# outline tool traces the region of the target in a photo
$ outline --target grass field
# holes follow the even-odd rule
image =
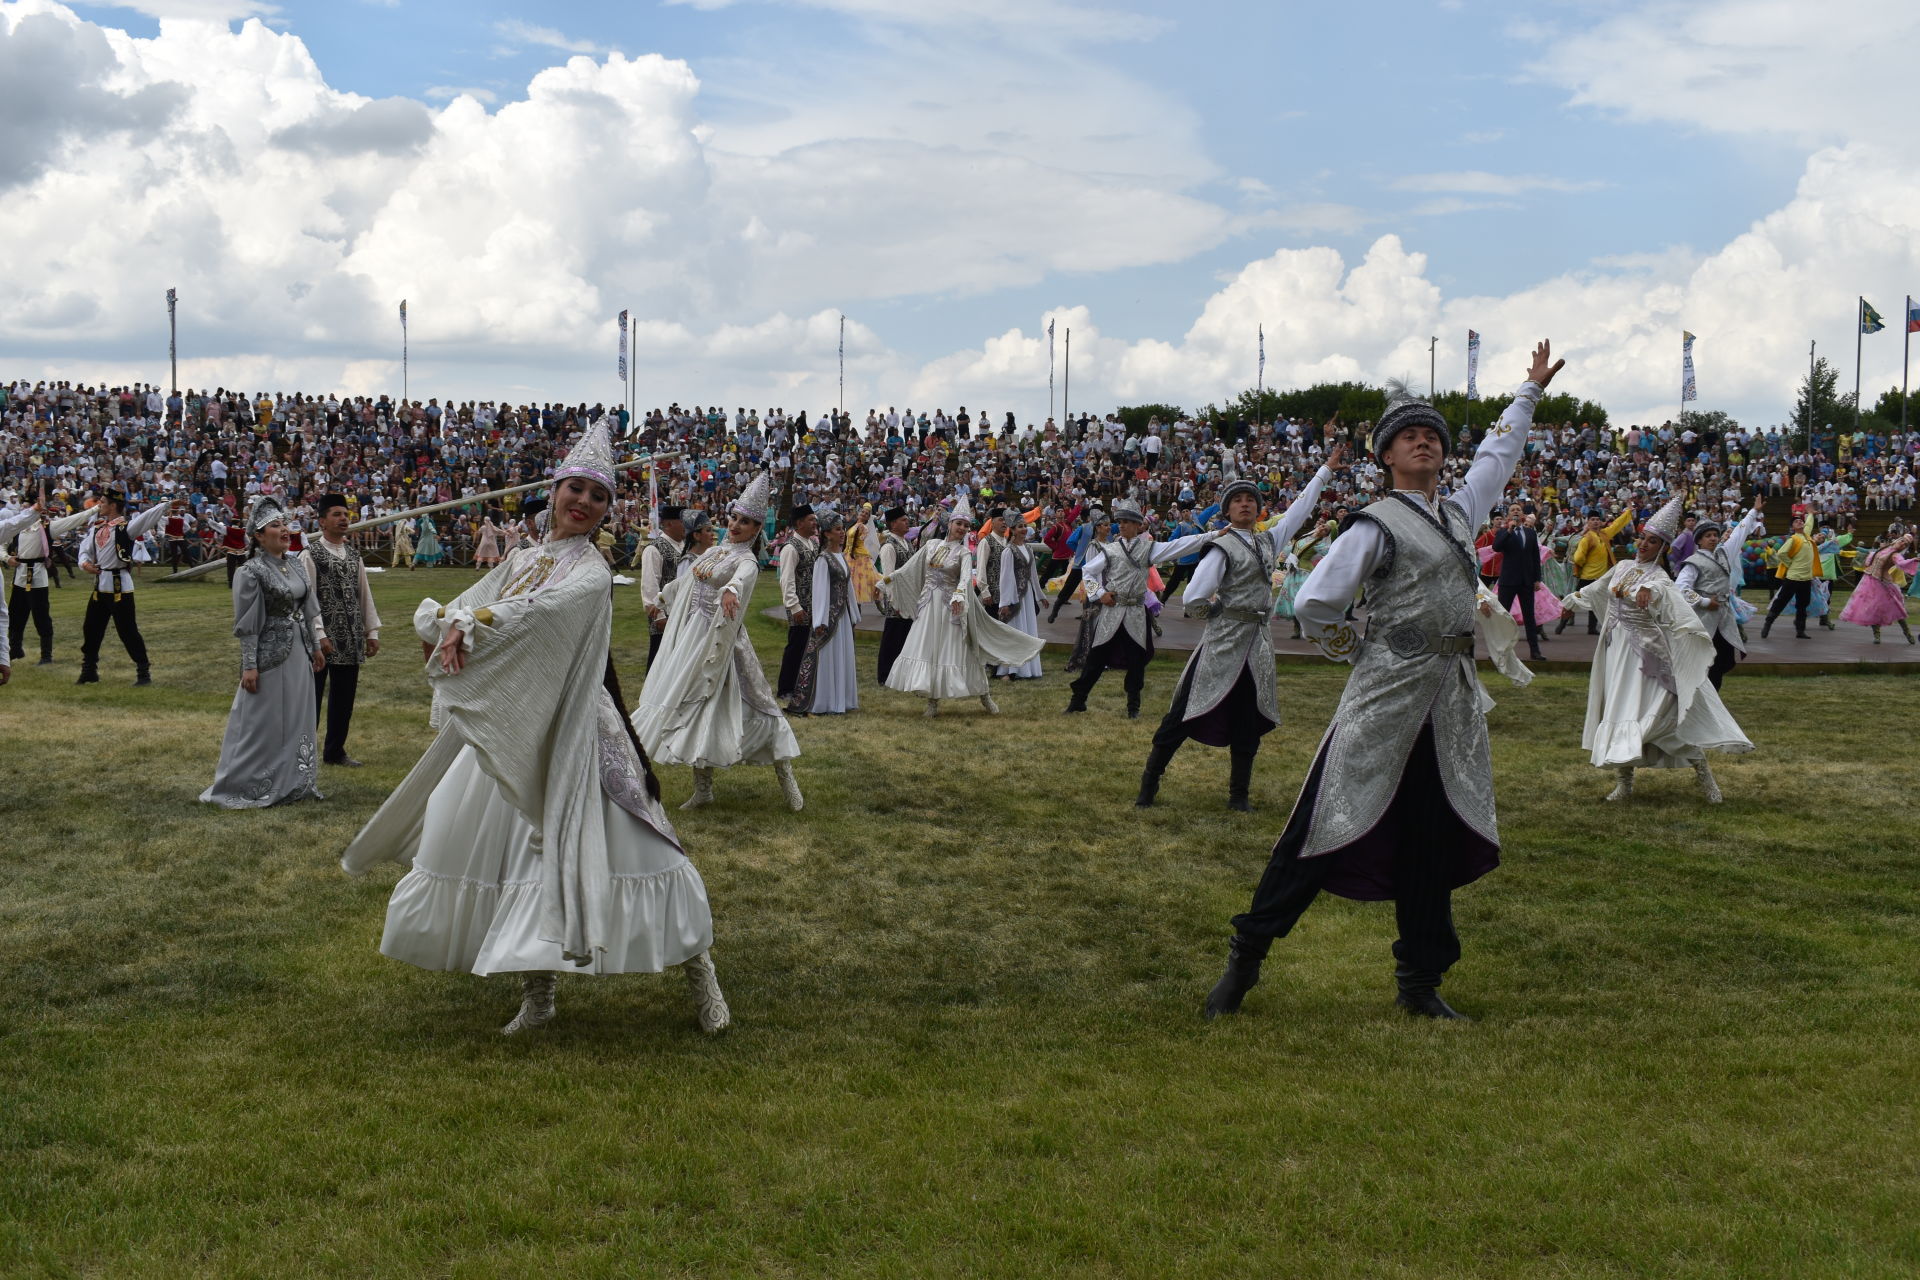
[[[1645,774],[1632,808],[1599,803],[1609,784],[1578,751],[1584,678],[1491,688],[1506,865],[1455,899],[1466,952],[1444,991],[1477,1025],[1414,1024],[1391,1006],[1391,907],[1324,898],[1280,945],[1242,1018],[1203,1025],[1198,1005],[1337,698],[1345,668],[1281,668],[1282,727],[1259,756],[1252,817],[1225,810],[1225,754],[1189,746],[1150,812],[1129,807],[1148,739],[1179,665],[1157,660],[1142,721],[1123,720],[1117,674],[1102,684],[1091,715],[1063,721],[1058,655],[1043,682],[1002,691],[997,720],[968,705],[927,724],[917,701],[865,687],[858,717],[798,722],[806,811],[787,813],[770,769],[723,772],[716,807],[676,817],[715,904],[717,960],[737,1024],[720,1039],[699,1034],[679,975],[562,980],[559,1019],[540,1035],[503,1039],[517,984],[408,969],[376,953],[392,868],[355,882],[338,871],[338,852],[424,749],[426,694],[405,622],[419,596],[452,597],[472,574],[435,570],[377,580],[392,647],[364,676],[353,749],[369,768],[323,774],[327,801],[238,814],[201,807],[237,674],[225,590],[216,582],[140,590],[157,685],[140,691],[111,636],[101,685],[75,688],[81,589],[56,591],[60,666],[18,666],[0,712],[0,1276],[702,1276],[1909,1277],[1920,1271],[1920,1005],[1911,739],[1919,686],[1896,677],[1733,678],[1727,702],[1761,749],[1718,766],[1728,803],[1709,810],[1685,773]],[[614,654],[635,693],[645,646],[636,605],[621,597]],[[762,658],[777,661],[778,629],[755,615]],[[687,771],[665,771],[669,804],[689,793]]]

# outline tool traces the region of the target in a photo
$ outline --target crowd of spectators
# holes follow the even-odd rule
[[[1382,494],[1387,477],[1366,455],[1367,422],[1286,420],[1258,423],[1184,415],[1127,424],[1119,412],[1021,424],[1014,413],[875,408],[861,415],[674,405],[630,419],[622,406],[426,400],[214,390],[165,394],[156,387],[14,382],[0,387],[0,488],[18,502],[45,493],[71,506],[102,487],[123,490],[131,511],[170,499],[178,511],[162,559],[205,555],[254,494],[271,491],[296,511],[322,493],[344,492],[361,520],[537,480],[550,471],[585,427],[604,420],[624,450],[675,452],[658,479],[659,502],[717,511],[762,469],[774,472],[783,511],[800,502],[849,512],[902,506],[918,518],[965,490],[977,509],[1013,504],[1047,527],[1122,496],[1134,498],[1166,529],[1206,509],[1226,480],[1253,477],[1274,508],[1291,500],[1336,442],[1347,442],[1358,461],[1326,488],[1323,514],[1336,517]],[[1756,487],[1790,495],[1824,517],[1913,507],[1920,433],[1825,436],[1810,449],[1785,430],[1702,432],[1668,423],[1615,430],[1591,423],[1537,422],[1509,497],[1533,505],[1545,537],[1576,533],[1589,515],[1648,514],[1683,486],[1701,515],[1736,516]],[[450,563],[470,563],[485,518],[504,528],[523,523],[519,498],[439,514],[405,541],[433,541]],[[616,499],[609,534],[628,554],[644,534],[649,501],[644,470],[635,470]],[[1473,453],[1464,429],[1447,477],[1456,481]],[[384,531],[362,544],[388,544]]]

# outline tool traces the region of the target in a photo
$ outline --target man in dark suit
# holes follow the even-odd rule
[[[1541,564],[1535,515],[1516,502],[1510,506],[1505,517],[1496,517],[1493,550],[1501,556],[1497,593],[1501,606],[1510,609],[1515,597],[1520,600],[1531,659],[1542,660],[1539,644],[1543,637],[1535,621],[1534,602],[1535,590],[1541,580]]]

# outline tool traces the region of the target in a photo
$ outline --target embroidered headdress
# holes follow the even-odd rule
[[[1138,523],[1144,523],[1144,518],[1138,506],[1129,500],[1121,499],[1114,502],[1112,510],[1114,521],[1130,521]]]
[[[1219,503],[1220,514],[1224,517],[1227,506],[1234,497],[1243,494],[1250,496],[1259,504],[1261,496],[1256,482],[1241,477],[1230,482],[1221,491]]]
[[[1445,419],[1429,402],[1413,394],[1402,381],[1390,379],[1386,382],[1387,406],[1375,426],[1372,441],[1373,452],[1376,458],[1382,458],[1394,435],[1403,430],[1422,425],[1432,427],[1439,434],[1443,456],[1451,450],[1452,442]]]
[[[974,523],[974,516],[969,497],[963,493],[955,503],[947,518],[951,521],[964,521],[970,524]]]
[[[1643,524],[1641,532],[1653,534],[1671,544],[1680,531],[1685,495],[1676,493],[1666,504]]]
[[[286,520],[286,510],[280,501],[271,495],[263,494],[254,500],[248,511],[247,520],[247,527],[250,533],[257,533],[270,523]]]
[[[575,445],[553,477],[555,484],[569,477],[581,477],[599,482],[611,496],[615,492],[613,452],[604,422],[591,425]]]
[[[730,504],[729,513],[747,518],[764,525],[768,512],[770,489],[770,473],[762,472],[754,478],[741,495]]]

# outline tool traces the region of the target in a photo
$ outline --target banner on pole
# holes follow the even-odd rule
[[[403,331],[406,330],[408,321],[408,311],[406,299],[402,299],[399,304],[399,318]]]
[[[1478,399],[1477,380],[1477,370],[1480,348],[1480,334],[1470,329],[1468,335],[1467,396],[1469,401]]]
[[[177,289],[173,288],[168,288],[166,295],[166,299],[170,316],[174,314],[177,302]]]
[[[1920,304],[1916,304],[1913,298],[1909,295],[1906,300],[1907,318],[1906,332],[1911,333],[1920,332]]]
[[[1683,330],[1683,378],[1681,399],[1683,403],[1697,400],[1697,391],[1693,353],[1694,335]]]
[[[618,342],[618,358],[617,365],[618,377],[624,382],[628,375],[628,346],[629,312],[624,309],[619,313],[618,320],[619,335]]]
[[[1263,382],[1265,358],[1264,349],[1264,330],[1262,324],[1257,327],[1258,337],[1258,371]]]
[[[660,531],[660,523],[657,464],[650,463],[648,467],[648,517],[650,531],[657,536]]]
[[[1875,309],[1862,298],[1860,302],[1860,333],[1865,334],[1877,333],[1885,328],[1884,319]]]

